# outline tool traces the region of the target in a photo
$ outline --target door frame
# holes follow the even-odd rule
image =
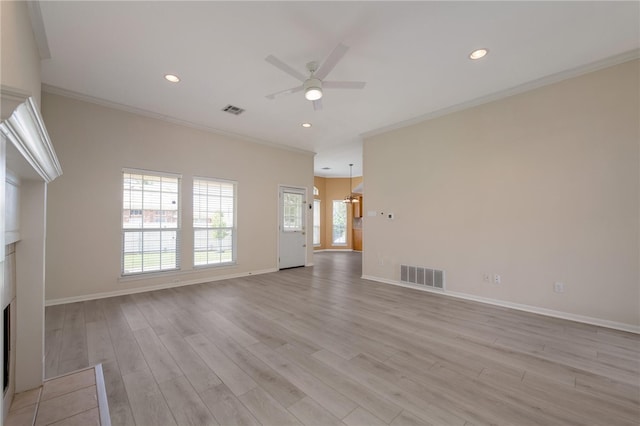
[[[277,223],[276,227],[277,233],[276,267],[277,270],[280,270],[280,243],[282,216],[282,200],[279,198],[284,188],[288,188],[296,190],[300,190],[304,192],[305,204],[305,208],[308,204],[308,197],[309,191],[307,187],[296,185],[278,184],[277,193]],[[308,261],[309,234],[308,229],[308,208],[304,209],[305,236],[304,267],[309,266]]]

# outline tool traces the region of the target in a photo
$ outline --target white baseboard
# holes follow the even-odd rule
[[[314,250],[314,253],[325,252],[351,252],[355,250],[348,248],[344,248],[346,249],[320,249]]]
[[[495,299],[487,298],[464,293],[427,288],[378,277],[365,275],[362,275],[362,279],[409,288],[472,301],[533,313],[558,318],[619,330],[633,333],[640,334],[640,326],[612,321],[591,317],[527,305]]]
[[[190,280],[140,287],[91,294],[64,298],[45,300],[45,306],[50,306],[105,298],[145,292],[164,289],[204,283],[243,277],[268,273],[278,271],[274,268],[270,268],[261,270],[210,277],[204,277]]]

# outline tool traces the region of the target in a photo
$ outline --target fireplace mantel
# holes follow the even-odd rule
[[[62,170],[56,155],[38,107],[32,97],[28,97],[23,102],[18,104],[10,115],[0,123],[0,130],[27,163],[47,184],[62,174]],[[2,110],[5,114],[5,105],[10,108],[20,97],[20,91],[3,86],[0,90],[2,97]],[[7,166],[13,158],[7,158]]]

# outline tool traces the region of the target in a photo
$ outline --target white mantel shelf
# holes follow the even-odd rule
[[[62,171],[38,107],[32,97],[28,97],[14,109],[11,115],[0,123],[0,130],[44,181],[48,183],[61,175]],[[6,112],[7,103],[15,103],[20,97],[20,92],[4,87],[1,88],[3,113]]]

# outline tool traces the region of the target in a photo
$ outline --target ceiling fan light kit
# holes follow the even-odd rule
[[[319,99],[323,97],[322,87],[322,83],[318,78],[311,77],[304,82],[303,87],[304,85],[305,98],[310,101],[314,101]]]

